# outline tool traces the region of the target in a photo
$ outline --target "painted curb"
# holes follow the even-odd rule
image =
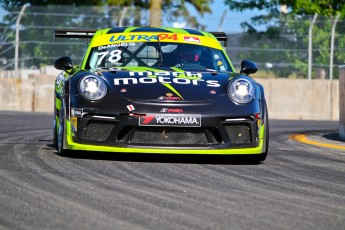
[[[311,134],[294,134],[289,136],[289,139],[295,140],[295,141],[299,142],[316,146],[325,147],[336,149],[338,149],[345,150],[345,146],[342,146],[333,144],[325,143],[321,142],[313,141],[307,138],[309,135],[313,135]]]

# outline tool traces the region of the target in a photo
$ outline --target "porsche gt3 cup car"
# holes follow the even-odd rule
[[[213,33],[187,29],[142,27],[122,27],[97,30],[55,30],[55,37],[91,38],[91,40],[80,65],[73,65],[70,57],[61,57],[55,63],[56,68],[63,71],[57,78],[55,84],[56,93],[55,98],[54,142],[60,155],[70,150],[77,150],[140,153],[245,155],[256,161],[264,161],[268,153],[269,129],[267,109],[263,86],[247,75],[254,73],[258,70],[256,64],[247,60],[242,61],[240,72],[236,73],[221,43],[227,41],[226,34],[217,32]]]

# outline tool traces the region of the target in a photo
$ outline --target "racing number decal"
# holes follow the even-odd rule
[[[65,81],[65,77],[62,73],[60,74],[59,74],[56,80],[56,85],[55,90],[59,93],[61,93],[61,91],[63,84],[64,79]]]
[[[173,40],[177,40],[177,34],[170,35],[168,34],[158,34],[158,36],[159,40],[163,40],[168,39]]]
[[[110,54],[109,58],[107,60],[111,63],[118,62],[121,58],[122,51],[120,50],[114,50],[110,52],[109,51],[101,52],[97,53],[97,55],[102,55],[98,60],[97,65],[100,65],[105,57],[109,54]]]
[[[59,74],[59,75],[56,80],[56,86],[58,86],[58,88],[63,81],[64,79],[65,78],[63,74]]]
[[[121,58],[121,55],[122,51],[120,50],[114,50],[110,52],[110,57],[109,55],[108,61],[112,63],[114,62],[118,62]]]

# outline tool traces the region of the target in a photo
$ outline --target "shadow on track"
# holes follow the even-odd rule
[[[329,133],[321,135],[322,137],[327,139],[329,140],[343,142],[345,141],[341,139],[339,135],[339,132],[335,132],[333,133]]]

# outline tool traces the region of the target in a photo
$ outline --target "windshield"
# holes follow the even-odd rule
[[[131,43],[120,43],[100,46],[92,48],[87,64],[88,68],[127,67],[135,66],[136,67],[174,67],[182,69],[194,69],[224,71],[231,71],[231,67],[222,50],[220,50],[204,46],[183,43],[155,42],[135,42]]]

